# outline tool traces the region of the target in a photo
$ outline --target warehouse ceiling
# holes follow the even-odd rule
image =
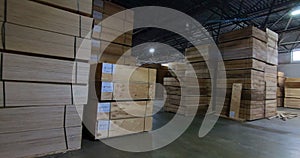
[[[291,16],[291,11],[298,6],[300,6],[300,0],[166,0],[162,1],[156,0],[113,0],[111,1],[127,8],[131,8],[143,6],[158,6],[167,7],[181,11],[191,16],[201,23],[210,33],[213,37],[216,40],[220,34],[250,26],[255,26],[263,29],[268,28],[280,34],[279,53],[289,53],[295,48],[300,48],[300,16]],[[151,28],[145,28],[143,29],[135,30],[134,35],[134,45],[138,45],[145,42],[161,42],[174,47],[182,52],[186,49],[184,48],[191,46],[185,39],[174,33],[159,29]]]

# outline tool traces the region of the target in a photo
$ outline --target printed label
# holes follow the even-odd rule
[[[111,82],[102,82],[102,85],[101,92],[103,92],[106,93],[104,92],[111,93],[113,92],[113,83]]]
[[[98,103],[98,113],[109,113],[110,111],[110,103]]]
[[[100,25],[95,25],[94,28],[94,32],[101,32],[102,28]]]
[[[103,16],[103,14],[97,11],[93,11],[93,15],[95,19],[97,19],[102,20]]]
[[[233,118],[235,117],[235,112],[234,111],[230,111],[230,117]]]
[[[102,73],[107,74],[112,74],[113,72],[113,64],[103,63],[102,68]]]
[[[109,121],[107,120],[108,121],[104,120],[100,120],[102,121],[98,121],[98,131],[108,130],[109,128]]]

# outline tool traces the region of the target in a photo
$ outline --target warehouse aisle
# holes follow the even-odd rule
[[[245,123],[240,123],[224,119],[220,119],[209,135],[202,139],[197,137],[202,118],[196,118],[193,123],[183,136],[176,140],[175,142],[164,148],[156,151],[144,153],[129,153],[116,150],[109,147],[100,142],[92,142],[88,140],[83,140],[83,145],[82,150],[63,154],[46,157],[44,158],[130,158],[134,157],[153,158],[180,158],[184,157],[195,158],[218,158],[222,157],[226,158],[230,157],[231,158],[264,158],[266,157],[279,158],[283,157],[288,158],[295,158],[300,156],[300,152],[299,148],[300,144],[300,117],[286,122],[278,119],[268,120],[262,120]],[[167,113],[158,113],[154,119],[154,128],[160,127],[166,123],[173,117],[173,114]],[[300,110],[288,110],[295,112],[300,114]]]

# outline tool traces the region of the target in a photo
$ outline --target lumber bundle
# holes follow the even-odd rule
[[[279,107],[283,107],[284,105],[284,95],[285,97],[284,93],[285,81],[286,77],[285,79],[285,74],[282,72],[278,72],[277,77],[277,106]]]
[[[93,17],[95,21],[92,35],[93,41],[93,54],[98,61],[122,65],[131,65],[136,66],[136,58],[131,55],[131,51],[133,30],[134,13],[129,10],[122,14],[116,14],[127,9],[122,7],[111,2],[99,0],[95,0],[93,4]]]
[[[168,77],[164,78],[164,85],[166,89],[168,95],[166,103],[163,109],[167,112],[177,113],[185,116],[189,116],[195,113],[199,114],[203,114],[207,112],[211,99],[211,80],[210,73],[206,64],[205,60],[209,58],[210,45],[202,45],[186,49],[185,54],[186,60],[189,61],[193,69],[188,68],[188,66],[184,63],[173,63],[169,64],[170,71],[172,71],[173,77]],[[193,84],[193,77],[197,78],[198,82],[197,84]]]
[[[300,79],[298,78],[286,78],[285,83],[285,88],[284,97],[285,95],[284,103],[284,107],[293,108],[300,108]]]
[[[119,65],[107,63],[99,63],[96,68],[96,76],[94,81],[95,83],[97,98],[89,99],[89,103],[85,110],[84,121],[90,132],[94,135],[94,139],[99,139],[108,138],[143,132],[152,130],[152,125],[153,101],[155,97],[156,69],[151,69],[131,66]]]
[[[227,92],[224,106],[222,113],[224,116],[229,114],[231,95],[232,91],[231,88],[235,83],[241,83],[242,85],[241,98],[239,116],[240,119],[253,120],[269,117],[276,115],[277,99],[277,74],[278,54],[277,47],[278,35],[269,29],[265,32],[254,27],[249,27],[243,29],[234,31],[221,35],[219,39],[220,44],[219,45],[224,61],[223,62],[225,66],[227,77],[227,83],[224,81],[218,81],[216,86],[224,86],[225,83],[227,87]]]
[[[89,62],[92,50],[91,35],[93,20],[91,17],[92,4],[92,0],[76,0],[72,1],[44,0],[12,0],[8,1],[0,0],[1,45],[0,48],[1,64],[0,109],[0,141],[2,145],[0,157],[33,157],[81,149],[82,119],[84,105],[87,104],[90,67]]]
[[[205,59],[208,59],[209,55],[208,57],[210,47],[207,45],[197,46],[197,50],[195,47],[186,49],[186,59],[190,62],[194,70],[191,70],[187,68],[186,64],[182,63],[172,63],[168,65],[173,73],[173,77],[168,77],[164,78],[164,85],[166,89],[168,95],[164,109],[167,112],[177,113],[186,116],[192,116],[195,112],[198,114],[204,114],[207,110],[211,100],[211,84],[210,73],[206,64]],[[193,81],[193,76],[197,78],[199,84],[193,85],[192,79]],[[197,52],[199,48],[201,54]]]

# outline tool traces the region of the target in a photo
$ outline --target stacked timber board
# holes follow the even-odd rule
[[[223,111],[221,114],[228,115],[230,107],[231,88],[234,83],[242,83],[243,85],[239,117],[242,119],[251,120],[255,120],[276,115],[277,99],[276,95],[277,89],[277,74],[278,54],[277,47],[278,35],[270,30],[265,32],[254,27],[249,27],[240,30],[234,31],[221,35],[219,41],[219,48],[222,54],[227,74],[227,93]],[[222,81],[216,84],[224,84]]]
[[[179,79],[175,77],[165,77],[164,80],[164,86],[166,90],[167,94],[167,98],[166,102],[164,106],[164,111],[167,112],[176,113],[185,116],[191,116],[195,114],[195,112],[198,114],[203,114],[207,111],[208,105],[210,101],[210,97],[202,96],[194,96],[192,92],[199,91],[199,88],[188,87],[186,86],[181,86]],[[194,101],[200,103],[196,105],[193,105]],[[181,95],[184,93],[186,95]],[[195,92],[198,93],[200,92]]]
[[[93,134],[95,139],[99,139],[108,138],[143,132],[152,130],[152,120],[153,100],[155,97],[156,70],[152,69],[121,65],[118,65],[106,63],[97,64],[96,85],[97,100],[90,100],[86,109],[84,117],[87,117],[85,123],[91,134]]]
[[[204,56],[209,57],[210,45],[203,45],[201,46],[197,46],[197,49],[194,47],[186,49],[185,55],[187,60],[193,68],[191,71],[186,64],[182,63],[174,63],[168,64],[173,73],[171,74],[175,77],[165,78],[164,83],[167,93],[168,97],[164,108],[165,111],[170,112],[181,114],[187,116],[192,115],[196,110],[198,114],[206,113],[211,100],[211,80],[210,73],[205,61]],[[198,85],[194,85],[189,81],[193,80],[193,77],[196,77],[198,81]],[[194,101],[199,103],[197,105],[193,105]],[[183,105],[182,106],[179,111],[179,105]],[[197,51],[200,50],[201,54]],[[179,82],[181,79],[182,83]]]
[[[282,72],[278,72],[277,79],[277,104],[278,107],[283,107],[284,105],[284,95],[285,97],[284,92],[285,78],[285,74]]]
[[[285,92],[284,107],[293,108],[300,108],[300,78],[286,78],[285,85]]]
[[[134,15],[132,11],[126,11],[126,13],[122,14],[121,13],[117,14],[116,13],[126,10],[126,9],[113,3],[106,1],[98,0],[94,0],[93,7],[93,17],[95,20],[92,36],[93,40],[92,43],[93,49],[92,53],[93,57],[99,61],[109,63],[125,65],[136,65],[136,58],[131,55],[132,37],[133,23],[134,19]]]
[[[0,140],[1,146],[0,153],[0,157],[33,157],[79,149],[81,148],[82,123],[81,118],[84,106],[87,102],[88,93],[89,67],[88,61],[90,60],[91,48],[91,35],[93,19],[88,17],[91,13],[92,9],[90,5],[92,1],[81,1],[82,5],[77,6],[77,0],[70,0],[68,4],[63,1],[53,1],[41,0],[37,1],[19,0],[10,0],[8,1],[0,0],[0,11],[1,35],[0,54],[1,58],[0,119]]]

